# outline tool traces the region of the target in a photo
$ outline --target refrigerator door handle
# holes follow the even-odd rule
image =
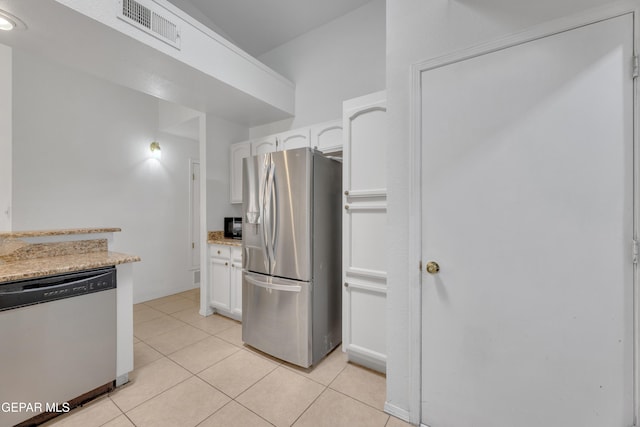
[[[271,190],[271,210],[273,217],[269,219],[271,219],[271,235],[270,242],[271,254],[273,262],[277,259],[276,252],[276,242],[278,235],[278,225],[279,221],[278,216],[278,195],[275,174],[276,165],[272,163],[272,171],[270,180]]]
[[[280,291],[293,292],[300,292],[302,288],[300,285],[280,285],[257,280],[248,275],[245,275],[245,280],[253,285],[268,289]]]
[[[267,255],[269,262],[269,273],[273,273],[275,258],[273,250],[274,228],[273,222],[274,218],[273,206],[274,200],[273,196],[274,174],[274,165],[271,156],[269,156],[269,163],[265,186],[265,196],[264,209],[265,213],[264,230],[264,242],[266,247]]]
[[[272,258],[268,249],[269,237],[270,218],[268,209],[270,196],[269,187],[269,175],[272,165],[272,161],[271,157],[268,153],[265,157],[265,164],[264,173],[261,182],[261,199],[260,204],[263,219],[262,224],[263,225],[262,236],[263,252],[265,256],[267,272],[271,274],[272,268]]]

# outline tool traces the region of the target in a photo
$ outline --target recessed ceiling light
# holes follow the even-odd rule
[[[0,30],[9,31],[15,28],[15,23],[7,18],[1,15],[0,16]]]
[[[26,29],[25,23],[15,16],[5,11],[0,9],[0,30],[9,31],[15,29]]]

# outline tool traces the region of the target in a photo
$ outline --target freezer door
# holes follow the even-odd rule
[[[272,153],[272,184],[268,187],[272,192],[271,204],[267,210],[268,228],[268,242],[272,259],[272,268],[271,275],[295,280],[310,281],[312,277],[311,268],[311,233],[312,219],[311,204],[312,188],[311,184],[312,176],[312,151],[307,148],[302,148]]]
[[[308,367],[312,364],[311,341],[311,284],[307,282],[295,281],[277,278],[245,272],[243,276],[242,321],[242,338],[245,343],[275,357],[302,367]]]

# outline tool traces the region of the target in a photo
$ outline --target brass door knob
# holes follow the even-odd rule
[[[437,262],[431,261],[429,261],[426,266],[426,271],[431,274],[435,274],[439,272],[440,270],[440,268]]]

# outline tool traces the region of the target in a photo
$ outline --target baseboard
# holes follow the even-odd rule
[[[370,356],[359,352],[351,347],[347,348],[348,361],[365,367],[381,373],[386,374],[386,362]]]
[[[115,381],[115,387],[119,387],[129,382],[128,373],[125,373],[125,374],[118,376]]]
[[[410,415],[408,411],[404,409],[389,403],[385,401],[384,408],[384,412],[385,412],[391,415],[408,423],[410,423]]]

